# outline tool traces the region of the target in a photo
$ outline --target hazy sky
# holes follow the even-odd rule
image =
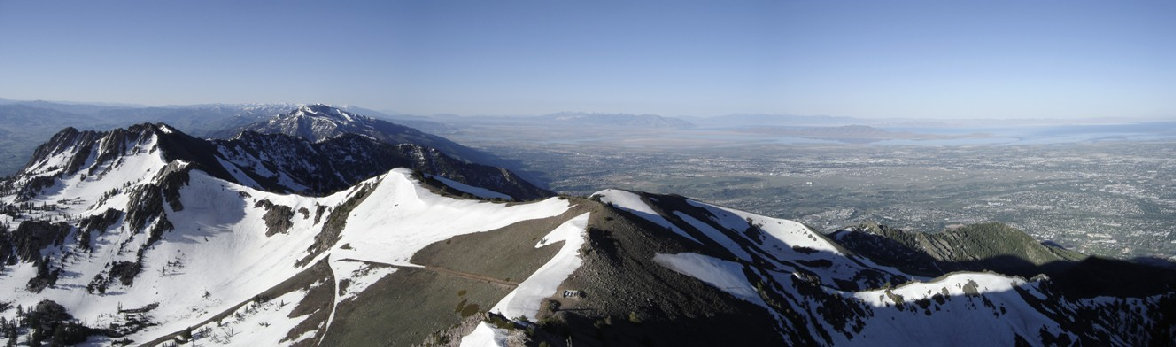
[[[1176,1],[615,1],[134,1],[0,1],[0,98],[119,102],[145,105],[274,102],[347,104],[407,113],[534,114],[568,111],[709,115],[735,113],[825,114],[864,117],[997,118],[1130,117],[1176,119]]]

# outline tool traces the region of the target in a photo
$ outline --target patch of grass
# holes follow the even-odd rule
[[[515,327],[514,323],[505,317],[494,313],[488,313],[485,321],[493,326],[498,329],[509,330],[513,330]]]
[[[462,309],[460,313],[463,319],[464,318],[475,315],[480,311],[479,305],[475,304],[469,304]]]

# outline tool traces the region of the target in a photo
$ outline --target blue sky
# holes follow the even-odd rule
[[[346,104],[413,114],[539,114],[566,111],[710,115],[738,113],[821,114],[877,118],[1176,118],[1176,1],[422,1],[0,1],[0,98],[114,102],[153,105],[280,102]]]

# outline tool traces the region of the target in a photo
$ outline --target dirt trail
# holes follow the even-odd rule
[[[403,266],[379,262],[353,259],[348,258],[339,260],[344,261],[362,262],[381,266],[397,268],[418,269],[422,269],[442,274],[460,277],[478,281],[483,281],[495,284],[511,287],[518,287],[519,283],[502,280],[482,275],[458,271],[446,268],[426,265],[422,265],[423,267],[413,267]]]

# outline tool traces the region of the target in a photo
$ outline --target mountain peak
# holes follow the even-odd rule
[[[323,104],[314,104],[312,105],[304,105],[300,106],[294,111],[289,114],[292,118],[307,117],[318,119],[322,119],[338,123],[368,122],[373,119],[365,116],[349,113],[337,107]]]
[[[59,171],[71,174],[85,164],[88,157],[75,157],[80,152],[89,153],[92,149],[98,152],[95,164],[121,156],[127,148],[150,143],[153,149],[159,135],[178,133],[174,129],[163,123],[139,123],[126,128],[107,131],[79,130],[71,127],[61,130],[47,142],[36,149],[31,159],[20,173],[24,175],[46,175]]]
[[[431,147],[459,160],[498,166],[511,166],[492,155],[460,145],[440,136],[433,135],[399,124],[346,111],[338,107],[320,104],[299,106],[289,113],[282,113],[268,119],[244,125],[234,131],[239,135],[247,130],[263,134],[280,134],[307,139],[315,143],[321,143],[336,138],[352,135],[369,138],[388,144],[410,144]]]
[[[268,120],[247,125],[238,130],[249,130],[264,133],[279,133],[291,136],[305,138],[317,143],[349,133],[369,136],[380,122],[372,118],[347,112],[337,107],[320,104],[299,106],[291,112],[276,115]]]

